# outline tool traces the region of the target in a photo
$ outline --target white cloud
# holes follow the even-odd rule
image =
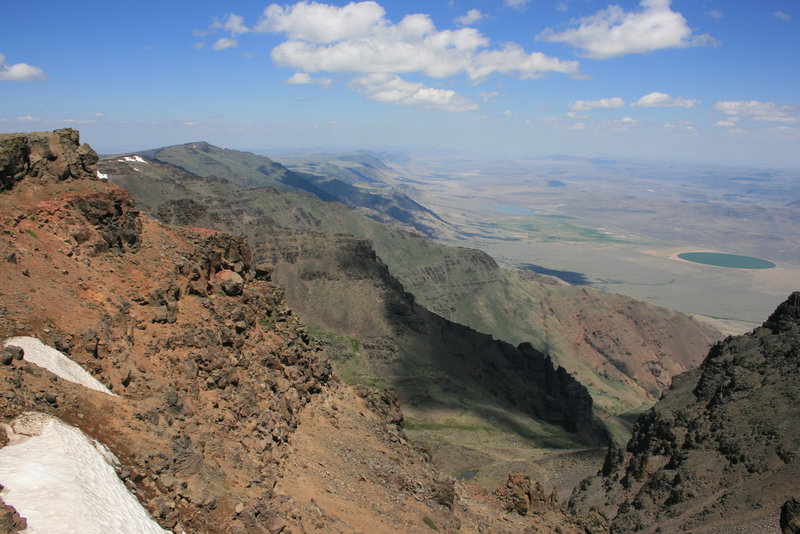
[[[531,0],[505,0],[506,5],[515,9],[521,9]]]
[[[619,5],[613,5],[590,16],[582,18],[576,21],[577,26],[561,32],[555,32],[551,29],[547,29],[538,35],[537,39],[553,42],[563,42],[583,50],[584,56],[596,59],[604,59],[638,53],[646,53],[667,48],[692,46],[717,43],[710,35],[694,35],[681,14],[670,9],[671,0],[641,0],[642,11],[636,12],[625,12]]]
[[[19,63],[12,65],[6,63],[5,55],[0,54],[0,81],[16,81],[20,82],[41,81],[47,81],[48,78],[41,68],[33,66],[23,63]]]
[[[307,73],[297,72],[286,81],[286,83],[296,85],[315,84],[328,90],[333,81],[333,79],[326,77],[313,77]]]
[[[589,101],[585,100],[578,100],[569,104],[568,108],[572,111],[588,111],[594,108],[606,108],[611,109],[623,107],[625,104],[624,99],[617,97],[605,98],[597,100],[593,100]]]
[[[769,122],[792,123],[800,122],[800,108],[788,105],[779,106],[773,102],[762,102],[754,100],[748,101],[720,101],[715,104],[714,109],[732,117],[738,117],[742,116],[750,118],[757,121]]]
[[[410,82],[403,80],[398,76],[390,74],[371,74],[364,76],[360,76],[351,82],[350,86],[368,98],[380,102],[401,105],[413,106],[448,111],[468,111],[478,109],[477,105],[467,98],[451,90],[438,89],[427,87],[423,84]]]
[[[474,102],[452,91],[430,88],[405,81],[400,76],[411,73],[438,79],[464,75],[478,83],[494,73],[525,79],[540,78],[550,73],[579,74],[579,62],[575,60],[566,61],[537,52],[527,52],[517,43],[506,43],[496,48],[490,48],[491,40],[475,28],[465,27],[453,30],[438,30],[429,15],[420,13],[408,15],[396,23],[389,20],[383,7],[374,1],[350,2],[343,7],[304,0],[291,5],[272,4],[266,7],[261,18],[252,28],[252,32],[285,34],[285,40],[272,49],[271,58],[277,65],[292,68],[297,72],[287,83],[299,83],[316,73],[350,73],[357,78],[350,86],[373,100],[380,100],[401,86],[408,92],[414,84],[413,95],[390,101],[403,103],[414,102],[425,107],[459,111],[473,108]],[[231,14],[223,23],[215,22],[216,28],[242,33],[248,28],[241,17]],[[457,20],[462,24],[476,22],[486,16],[474,8]],[[219,39],[220,48],[229,41],[235,43],[233,39]],[[388,93],[383,91],[387,85],[394,89]]]
[[[793,18],[788,14],[782,11],[776,11],[772,13],[773,16],[782,20],[789,21]]]
[[[559,2],[556,6],[556,11],[567,11],[568,9],[568,7],[566,3],[562,1],[563,2]]]
[[[233,14],[229,14],[225,22],[219,23],[216,19],[212,27],[224,30],[229,32],[234,36],[240,34],[249,32],[251,30],[245,26],[243,17]]]
[[[265,18],[257,25],[258,31],[286,33],[288,40],[272,49],[272,59],[278,64],[306,72],[337,72],[399,74],[416,72],[435,78],[443,78],[465,73],[473,80],[480,80],[495,72],[514,75],[525,79],[540,77],[549,72],[576,73],[580,64],[576,61],[564,61],[536,52],[528,54],[518,45],[511,43],[500,49],[488,50],[490,40],[474,28],[438,31],[428,15],[422,14],[407,15],[396,25],[385,19],[383,8],[373,2],[352,3],[340,8],[323,4],[301,2],[291,7],[269,6],[265,11]]]
[[[674,98],[665,93],[656,92],[652,92],[643,96],[637,102],[629,104],[633,107],[672,107],[697,108],[700,102],[699,100],[693,99],[684,99],[680,97],[676,97]]]
[[[716,20],[720,20],[724,18],[724,14],[719,10],[716,9],[705,13],[707,14],[706,15]]]
[[[740,119],[738,116],[732,116],[728,119],[718,121],[714,126],[723,127],[735,127]]]
[[[27,116],[20,116],[16,118],[17,121],[26,122],[35,122],[40,120],[38,117],[34,117],[30,115],[25,115]]]
[[[479,92],[478,95],[484,102],[491,103],[495,103],[499,97],[506,96],[501,93],[497,91],[492,91],[488,92]]]
[[[96,117],[103,117],[104,115],[104,113],[100,112],[95,112],[93,115]]]
[[[472,65],[465,69],[472,80],[480,80],[495,72],[506,74],[513,74],[522,79],[531,79],[543,77],[550,72],[556,72],[566,74],[577,73],[579,66],[578,61],[564,61],[557,58],[550,57],[540,52],[533,52],[529,54],[519,45],[512,43],[507,43],[502,49],[484,50],[478,53],[472,60]]]
[[[624,131],[629,129],[629,128],[638,126],[641,124],[635,119],[627,116],[620,119],[608,122],[612,130],[617,130]]]
[[[473,24],[485,18],[487,16],[477,9],[471,9],[464,15],[455,19],[456,24],[463,26],[468,26]]]
[[[233,48],[238,46],[238,41],[234,39],[226,38],[220,38],[213,44],[212,48],[217,51]]]
[[[511,117],[517,115],[511,110],[509,109],[503,112],[504,117],[505,116]]]
[[[383,7],[373,1],[353,2],[341,7],[313,2],[301,1],[290,7],[272,4],[265,8],[262,18],[253,30],[264,33],[285,33],[290,40],[302,40],[321,44],[366,37],[373,33],[376,28],[385,24]]]

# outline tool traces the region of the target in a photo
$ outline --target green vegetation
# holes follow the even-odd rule
[[[433,519],[430,516],[426,515],[423,518],[423,522],[431,529],[439,533],[439,529],[438,529],[436,524]]]
[[[647,240],[629,235],[618,236],[606,231],[577,224],[575,217],[563,216],[532,215],[534,216],[517,217],[489,224],[485,227],[500,230],[503,234],[539,240],[579,242],[587,243],[594,242],[632,244],[630,243],[647,244]]]
[[[36,239],[38,239],[38,236],[34,230],[30,229],[25,229],[26,232],[31,236]]]
[[[775,263],[765,260],[753,257],[739,255],[708,252],[690,252],[677,255],[681,259],[695,263],[728,268],[745,269],[768,269],[776,267]]]

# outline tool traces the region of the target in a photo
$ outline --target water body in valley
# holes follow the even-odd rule
[[[730,254],[707,252],[688,252],[677,255],[681,259],[695,263],[728,268],[745,269],[768,269],[776,267],[775,263],[758,258],[746,256]]]

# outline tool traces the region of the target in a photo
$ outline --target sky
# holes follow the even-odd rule
[[[296,149],[406,149],[428,147],[488,156],[598,156],[800,169],[800,2],[796,0],[649,0],[609,2],[605,0],[460,0],[268,3],[251,1],[69,2],[42,0],[38,2],[6,2],[0,22],[0,133],[73,127],[100,153],[125,152],[202,140],[227,148],[261,151]]]

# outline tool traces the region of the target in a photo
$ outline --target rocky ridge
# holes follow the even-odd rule
[[[31,175],[3,174],[8,193],[0,195],[2,232],[0,272],[6,281],[0,294],[0,337],[35,336],[68,355],[120,396],[112,397],[63,380],[33,364],[11,357],[0,366],[0,416],[5,422],[29,410],[48,413],[78,427],[113,450],[121,461],[120,476],[165,528],[190,532],[279,532],[302,520],[291,516],[292,497],[273,493],[301,410],[315,396],[323,396],[335,380],[326,357],[284,301],[282,290],[268,280],[268,273],[253,268],[249,246],[242,238],[215,232],[168,228],[140,216],[127,193],[97,179],[93,168],[63,166],[69,173],[53,175],[44,170]],[[77,151],[77,131],[30,135],[29,145],[45,139],[52,155],[47,164],[57,169]],[[436,478],[430,469],[422,469],[418,479],[424,487]],[[30,158],[10,169],[38,169]],[[341,395],[355,403],[358,396],[350,389]],[[15,143],[26,136],[7,136]],[[439,517],[438,508],[426,513]]]
[[[403,433],[403,417],[392,397],[369,388],[352,389],[335,378],[322,346],[314,340],[284,299],[283,290],[270,280],[270,269],[254,264],[249,245],[241,238],[211,230],[169,227],[142,216],[127,194],[98,178],[94,166],[70,165],[80,148],[77,132],[67,130],[44,134],[16,134],[0,137],[0,153],[9,154],[6,141],[27,138],[27,144],[46,143],[50,169],[69,169],[60,174],[42,170],[20,175],[20,169],[41,169],[30,151],[16,151],[22,161],[3,166],[3,192],[0,196],[0,277],[0,337],[33,336],[64,353],[119,396],[111,396],[68,381],[22,358],[9,346],[0,361],[0,422],[5,423],[28,411],[43,412],[62,419],[109,448],[120,460],[117,473],[162,527],[179,532],[367,532],[379,526],[381,530],[493,532],[519,532],[528,528],[549,531],[578,532],[580,523],[554,508],[526,517],[503,513],[498,500],[438,474]],[[0,520],[11,529],[24,528],[24,515],[6,508]]]
[[[307,195],[295,195],[266,188],[245,190],[217,178],[202,178],[171,165],[151,160],[146,165],[130,163],[123,158],[108,158],[99,163],[112,181],[131,191],[144,211],[175,224],[197,224],[248,236],[257,256],[262,243],[268,244],[274,226],[302,231],[347,233],[366,239],[397,280],[427,309],[447,319],[517,345],[526,341],[547,354],[590,389],[597,412],[623,436],[630,428],[616,415],[652,403],[674,375],[696,366],[712,343],[721,338],[720,333],[686,316],[622,296],[583,287],[565,287],[535,283],[498,266],[488,255],[473,249],[447,246],[378,224],[337,203],[322,202]],[[291,291],[287,296],[296,308],[302,305]]]
[[[783,503],[796,496],[800,465],[800,317],[800,292],[796,292],[780,305],[761,327],[746,335],[728,338],[713,347],[699,368],[676,377],[659,402],[636,421],[632,438],[624,448],[612,445],[599,476],[583,482],[573,495],[569,505],[573,511],[583,512],[597,505],[612,521],[611,532],[673,532],[689,530],[693,532],[721,532],[734,527],[746,528],[748,532],[773,532],[779,529],[778,521]]]

